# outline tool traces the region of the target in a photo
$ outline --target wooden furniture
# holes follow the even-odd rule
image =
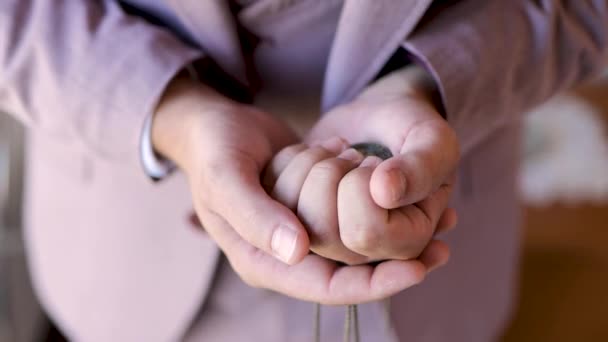
[[[523,235],[524,239],[523,258],[521,269],[520,293],[517,310],[512,323],[502,339],[506,342],[528,342],[549,341],[553,342],[588,341],[608,341],[608,203],[603,204],[584,204],[572,207],[558,205],[545,208],[526,208],[527,217]],[[575,90],[574,94],[584,99],[603,113],[608,133],[608,80],[602,80],[595,83],[586,85]]]

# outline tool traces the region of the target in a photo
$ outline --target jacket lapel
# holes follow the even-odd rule
[[[339,104],[350,100],[356,96],[382,68],[384,64],[401,44],[419,21],[433,0],[357,0],[353,1],[345,0],[344,6],[338,26],[325,77],[322,108],[325,111]]]
[[[190,0],[188,1],[177,1],[183,17],[187,19],[187,23],[190,27],[190,31],[194,34],[197,42],[210,57],[227,73],[239,81],[243,84],[248,84],[247,78],[247,74],[240,42],[234,17],[230,10],[228,0]],[[201,19],[201,13],[205,13],[203,21]]]

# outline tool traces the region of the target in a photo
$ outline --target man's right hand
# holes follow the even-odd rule
[[[335,262],[309,253],[309,239],[305,229],[292,211],[269,196],[260,182],[261,174],[265,166],[280,149],[297,141],[296,135],[284,124],[258,109],[229,100],[208,87],[178,76],[168,87],[153,118],[152,141],[157,152],[176,163],[189,179],[195,210],[205,229],[224,252],[234,269],[244,281],[253,286],[274,290],[295,298],[330,304],[349,304],[382,299],[420,282],[432,264],[433,249],[429,251],[430,258],[410,261],[389,261],[374,265],[342,267]]]

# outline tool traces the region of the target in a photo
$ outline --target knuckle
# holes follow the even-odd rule
[[[271,246],[272,234],[279,227],[279,223],[275,222],[268,222],[265,218],[261,216],[256,208],[252,207],[244,208],[234,214],[239,216],[237,221],[247,226],[233,227],[241,237],[253,246],[265,252],[271,251]]]
[[[314,165],[309,174],[309,177],[316,179],[334,179],[342,174],[341,166],[337,162],[333,160],[328,159],[319,162]]]
[[[340,188],[349,189],[355,189],[359,187],[362,182],[366,181],[365,174],[366,170],[361,168],[356,168],[345,174],[340,181]]]
[[[254,227],[258,228],[258,233],[266,231],[271,232],[278,228],[278,224],[274,223],[265,222],[264,218],[262,217],[257,209],[253,207],[246,208],[242,208],[237,212],[241,219],[240,221],[246,223],[248,227]],[[260,248],[265,246],[255,246]]]
[[[305,153],[301,154],[301,157],[304,162],[312,164],[324,159],[330,156],[330,152],[322,147],[318,146],[316,146],[311,148],[307,151]]]
[[[402,239],[406,244],[401,248],[401,253],[400,253],[403,258],[416,258],[424,249],[428,244],[432,238],[433,234],[433,229],[429,222],[421,221],[423,222],[414,222],[410,230],[410,234]]]
[[[330,152],[322,147],[320,146],[314,146],[299,154],[296,158],[297,158],[304,162],[314,163],[321,159],[323,159],[329,156]]]
[[[411,236],[408,238],[417,241],[428,242],[432,238],[434,229],[433,225],[430,218],[423,212],[420,208],[415,216],[411,218]]]
[[[407,182],[407,191],[412,194],[413,194],[415,199],[421,199],[432,192],[433,185],[432,187],[433,181],[431,171],[431,163],[428,158],[428,156],[418,156],[411,160],[411,168],[408,170],[404,170],[405,175]]]
[[[299,211],[298,217],[306,228],[306,230],[309,236],[311,246],[316,247],[321,247],[334,244],[340,241],[339,230],[336,218],[327,216],[322,214],[320,215],[304,215]]]
[[[312,248],[324,248],[335,245],[339,241],[339,237],[336,236],[333,232],[328,230],[321,226],[308,226],[307,229],[310,239],[310,244]]]
[[[341,238],[345,246],[352,251],[365,255],[369,255],[374,253],[381,249],[382,245],[382,237],[379,231],[370,225],[364,224],[355,224],[349,229],[341,232]]]
[[[288,159],[296,155],[300,152],[305,149],[306,146],[303,144],[297,144],[295,145],[291,145],[284,148],[280,151],[277,154],[275,158],[278,159],[286,158]]]

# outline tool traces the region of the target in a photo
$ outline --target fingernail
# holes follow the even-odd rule
[[[355,163],[360,163],[364,158],[364,157],[360,152],[353,148],[349,148],[338,155],[337,158],[343,159],[351,161]]]
[[[321,145],[324,148],[330,151],[335,153],[339,153],[343,151],[348,146],[345,140],[339,137],[333,137],[322,142]]]
[[[286,226],[282,226],[273,233],[271,242],[271,246],[272,250],[277,257],[285,263],[289,263],[291,260],[295,251],[297,239],[297,231]]]
[[[363,160],[359,166],[362,167],[375,167],[379,165],[383,160],[381,158],[374,156],[368,156]]]
[[[391,188],[391,200],[394,202],[399,202],[405,195],[407,187],[405,175],[401,171],[400,169],[393,169],[388,172],[388,176],[391,183],[395,185],[395,186]]]

